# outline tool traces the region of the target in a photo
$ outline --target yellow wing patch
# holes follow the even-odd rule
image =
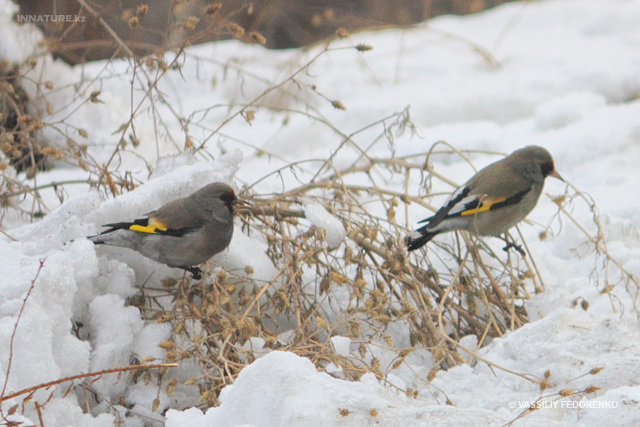
[[[478,207],[473,209],[466,210],[460,213],[462,216],[471,215],[487,211],[489,211],[494,204],[502,202],[506,200],[506,197],[502,197],[498,198],[486,198],[481,200],[482,204]]]
[[[129,227],[129,230],[139,232],[145,233],[149,233],[153,234],[159,231],[166,231],[167,227],[159,221],[153,219],[149,219],[149,225],[145,226],[137,224],[134,224]]]

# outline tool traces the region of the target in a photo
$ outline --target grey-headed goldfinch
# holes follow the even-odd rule
[[[499,236],[524,219],[535,207],[543,189],[545,178],[549,176],[564,180],[555,169],[553,158],[546,149],[539,146],[528,146],[513,152],[508,156],[487,166],[479,171],[469,180],[455,191],[434,215],[421,221],[426,224],[411,233],[406,239],[408,250],[413,251],[423,246],[438,234],[456,230],[465,230],[478,235]],[[508,243],[507,248],[514,245]]]
[[[127,222],[111,223],[103,226],[111,228],[97,235],[88,238],[95,243],[130,248],[149,258],[172,267],[183,269],[191,273],[196,280],[201,278],[202,271],[196,266],[203,263],[229,246],[233,233],[233,219],[236,205],[249,203],[236,197],[234,190],[226,184],[219,182],[207,185],[186,197],[169,202],[158,209],[147,214],[145,218]]]

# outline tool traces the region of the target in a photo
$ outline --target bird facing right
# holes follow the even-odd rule
[[[535,207],[543,189],[545,178],[549,176],[565,181],[555,169],[553,158],[545,148],[538,146],[528,146],[513,152],[508,156],[487,166],[481,170],[453,193],[435,215],[420,221],[420,223],[428,223],[419,228],[406,237],[405,242],[410,252],[423,246],[435,236],[441,233],[457,230],[464,230],[482,236],[499,236],[524,219]]]
[[[233,233],[233,218],[237,205],[250,205],[247,201],[237,198],[233,189],[225,183],[219,182],[207,185],[188,196],[168,203],[156,210],[147,214],[147,217],[129,222],[124,222],[105,224],[109,229],[89,238],[93,243],[130,248],[149,258],[172,267],[180,268],[192,273],[195,280],[200,279],[202,271],[196,266],[207,261],[211,257],[227,248],[231,241]]]

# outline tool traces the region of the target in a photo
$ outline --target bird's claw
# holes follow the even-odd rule
[[[203,271],[198,267],[179,267],[182,269],[192,274],[192,279],[195,280],[201,280]]]
[[[516,250],[523,258],[526,256],[526,253],[521,246],[516,244],[512,242],[507,241],[506,243],[507,243],[505,247],[502,249],[506,252],[508,252],[508,250],[512,248]]]

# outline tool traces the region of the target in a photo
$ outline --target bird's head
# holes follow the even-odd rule
[[[253,205],[249,202],[237,197],[234,190],[228,185],[224,183],[218,182],[206,186],[194,193],[193,197],[202,203],[199,204],[207,210],[211,211],[215,214],[220,214],[224,212],[234,213],[237,207],[249,206]]]
[[[564,180],[560,174],[556,171],[554,161],[550,153],[543,147],[531,145],[533,146],[528,146],[514,152],[511,155],[518,164],[522,165],[522,168],[528,173],[539,176],[540,172],[544,178],[550,176],[556,178],[564,182]]]

